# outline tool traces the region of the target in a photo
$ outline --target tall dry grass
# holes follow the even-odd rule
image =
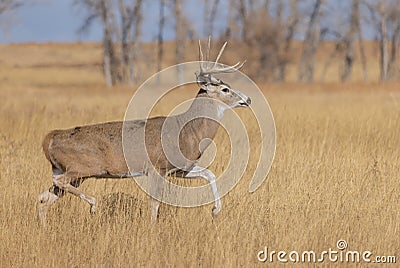
[[[231,193],[223,198],[223,210],[216,220],[211,219],[211,205],[190,209],[162,206],[159,224],[149,225],[149,210],[146,195],[131,180],[88,180],[81,188],[99,199],[99,212],[90,217],[88,205],[75,197],[66,196],[49,210],[49,230],[38,228],[36,220],[36,196],[52,184],[50,167],[41,152],[40,144],[45,133],[51,129],[122,118],[130,93],[106,94],[95,92],[73,92],[65,90],[50,92],[1,90],[3,104],[0,110],[1,135],[0,140],[0,185],[1,189],[0,202],[0,267],[15,266],[134,266],[138,265],[157,266],[171,265],[186,266],[236,266],[257,263],[256,253],[265,246],[277,250],[324,250],[335,245],[337,239],[345,239],[353,250],[369,250],[379,255],[396,255],[400,246],[399,238],[400,216],[399,209],[400,189],[398,181],[400,166],[400,93],[393,91],[367,91],[362,94],[347,91],[329,92],[304,92],[272,91],[267,93],[276,121],[278,138],[276,158],[266,182],[253,194],[247,193],[250,176],[245,176]],[[213,168],[218,173],[222,171],[217,161]],[[226,151],[223,146],[218,152],[222,159]],[[244,117],[247,111],[241,111]]]
[[[211,218],[211,205],[195,208],[178,208],[161,205],[159,224],[151,225],[147,197],[132,180],[88,180],[80,188],[96,197],[99,203],[97,215],[90,216],[88,205],[77,198],[68,195],[51,207],[48,216],[49,225],[47,230],[40,228],[36,220],[36,202],[38,194],[51,186],[51,168],[41,151],[41,142],[47,131],[56,128],[65,128],[83,124],[122,119],[132,91],[124,89],[109,91],[101,88],[101,76],[92,70],[71,68],[71,73],[63,73],[51,66],[37,72],[37,67],[16,67],[12,59],[2,55],[0,97],[2,103],[0,110],[0,267],[60,266],[65,267],[112,266],[254,266],[258,263],[256,254],[266,246],[271,250],[299,251],[308,250],[321,251],[336,247],[337,240],[346,239],[351,250],[370,250],[376,255],[399,255],[400,205],[399,171],[400,167],[400,93],[398,84],[379,84],[271,85],[262,86],[274,113],[277,130],[277,151],[270,174],[259,190],[252,194],[247,192],[251,177],[247,174],[232,191],[222,199],[223,208],[216,220]],[[223,170],[228,146],[220,146],[212,169],[219,175]],[[251,113],[242,109],[241,116],[249,121],[252,130]],[[193,97],[195,90],[177,97],[182,99]],[[225,141],[222,131],[215,140],[222,145]],[[42,57],[32,58],[27,54],[27,61],[40,62]],[[64,54],[68,50],[54,50],[53,54]]]

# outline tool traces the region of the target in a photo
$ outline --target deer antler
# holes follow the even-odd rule
[[[240,62],[240,61],[235,64],[236,65],[223,67],[218,62],[227,44],[227,42],[225,42],[221,48],[215,61],[211,68],[208,68],[207,63],[208,62],[210,57],[211,43],[211,37],[209,37],[206,58],[204,61],[204,57],[201,45],[201,41],[199,39],[199,48],[200,70],[200,75],[204,75],[222,73],[230,73],[235,72],[241,68],[244,64],[247,61]]]

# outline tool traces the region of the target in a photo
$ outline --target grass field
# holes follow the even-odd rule
[[[150,213],[147,196],[131,180],[88,180],[80,188],[96,197],[99,203],[97,215],[90,216],[88,205],[77,198],[68,195],[51,207],[48,217],[49,225],[47,231],[39,227],[36,220],[37,195],[51,185],[51,169],[41,150],[41,143],[45,134],[52,129],[113,120],[121,120],[133,91],[125,88],[110,90],[104,89],[96,58],[99,52],[88,45],[73,45],[69,51],[67,45],[31,45],[31,47],[3,46],[0,61],[0,97],[2,102],[0,112],[0,267],[59,266],[63,267],[112,266],[226,266],[254,266],[258,264],[257,253],[266,246],[271,250],[298,251],[313,250],[317,252],[335,248],[339,238],[347,241],[349,250],[370,251],[376,256],[396,256],[399,264],[400,234],[400,186],[399,181],[400,159],[400,85],[395,83],[382,84],[370,83],[297,85],[293,83],[282,85],[260,85],[270,103],[275,119],[277,131],[277,150],[270,174],[262,186],[254,193],[248,194],[248,186],[251,179],[246,174],[232,192],[222,198],[223,208],[219,216],[213,220],[211,216],[211,205],[195,208],[179,208],[161,205],[159,222],[154,225],[149,224]],[[218,174],[222,172],[226,147],[220,147],[217,153],[217,162],[211,168]],[[189,91],[178,98],[192,98],[196,91]],[[225,142],[222,132],[216,138],[217,144]],[[245,118],[250,117],[249,111],[243,110],[239,114]]]

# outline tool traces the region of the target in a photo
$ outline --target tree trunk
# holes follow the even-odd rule
[[[103,37],[103,59],[104,65],[103,70],[104,68],[104,74],[107,87],[112,87],[113,85],[113,81],[111,71],[111,60],[110,53],[108,52],[110,47],[109,43],[106,37]]]
[[[272,53],[273,58],[273,64],[272,69],[273,79],[276,83],[280,81],[280,65],[285,61],[283,57],[284,53],[282,45],[284,42],[284,36],[286,31],[286,27],[284,27],[283,19],[284,5],[283,1],[278,1],[276,9],[276,15],[273,32],[275,33],[276,39],[273,43],[273,48],[276,53]],[[269,5],[271,0],[266,0],[265,3]],[[265,12],[269,12],[268,8]]]
[[[210,0],[204,0],[203,21],[204,19],[203,26],[203,34],[206,36],[208,36],[209,32],[208,25],[209,27],[209,17],[210,9],[209,4],[210,6]]]
[[[142,78],[140,76],[140,71],[137,62],[137,56],[141,50],[141,46],[142,24],[143,19],[142,8],[142,0],[136,0],[133,12],[134,22],[134,33],[132,38],[130,39],[132,44],[131,44],[129,52],[129,79],[130,85],[133,85]]]
[[[359,24],[358,29],[359,45],[361,61],[363,72],[363,77],[365,82],[368,81],[368,77],[367,60],[364,45],[364,41],[360,25]]]
[[[354,60],[354,50],[355,36],[358,31],[359,21],[359,0],[353,0],[350,21],[350,28],[345,36],[344,40],[344,44],[343,48],[345,49],[344,58],[344,63],[343,61],[344,67],[341,76],[341,82],[345,82],[349,81],[351,77]]]
[[[324,65],[324,66],[320,75],[320,81],[323,82],[325,81],[326,75],[328,70],[334,61],[334,60],[339,52],[340,54],[341,48],[341,43],[339,42],[337,42],[335,46],[335,48],[331,53],[327,61]]]
[[[317,48],[319,44],[320,38],[320,27],[321,7],[323,4],[323,0],[316,0],[310,18],[304,42],[303,43],[303,48],[300,65],[299,72],[298,80],[301,82],[305,82],[312,83],[314,78],[314,72],[315,56]]]
[[[398,39],[397,46],[397,79],[400,80],[400,51],[399,53],[400,49],[400,42]]]
[[[380,67],[381,73],[380,75],[381,81],[387,81],[388,79],[388,46],[387,25],[387,18],[385,4],[385,0],[381,0],[379,4],[379,9],[381,17],[380,18],[380,40],[379,44],[380,50]]]
[[[242,41],[247,42],[248,40],[248,24],[247,13],[246,4],[245,0],[239,0],[239,17],[242,24],[241,35],[241,37]]]
[[[265,75],[274,69],[271,68],[272,58],[272,54],[278,52],[274,49],[270,49],[273,45],[269,37],[270,37],[272,29],[271,24],[273,20],[270,15],[270,0],[265,0],[263,4],[263,8],[258,19],[260,20],[255,22],[258,24],[263,24],[261,28],[260,26],[256,32],[257,39],[255,43],[258,48],[259,54],[259,64],[258,71],[257,75],[259,80],[266,80],[268,75]],[[252,46],[254,43],[249,43],[248,45]],[[245,35],[241,38],[247,38]]]
[[[226,40],[230,40],[233,36],[234,22],[235,20],[234,16],[235,4],[236,1],[234,0],[230,0],[229,3],[228,13],[228,17],[227,26],[225,30],[225,38]]]
[[[103,28],[103,51],[104,69],[104,73],[107,87],[111,87],[115,84],[116,80],[115,69],[115,65],[116,61],[114,51],[114,46],[112,36],[112,27],[110,21],[110,16],[109,11],[108,4],[107,0],[102,0],[100,4],[101,4],[101,16]]]
[[[288,61],[287,57],[291,56],[289,54],[291,50],[291,46],[294,38],[294,36],[297,31],[298,25],[300,20],[300,16],[298,2],[297,0],[291,0],[290,2],[291,16],[289,24],[287,30],[287,34],[285,38],[284,50],[283,50],[286,56],[282,59],[280,60],[279,65],[279,72],[278,81],[282,82],[286,80],[286,69]]]
[[[177,67],[177,76],[179,83],[179,84],[183,83],[183,72],[181,64],[183,63],[183,56],[185,44],[184,22],[184,20],[182,16],[182,0],[175,0],[174,3],[175,7],[175,11],[176,25],[175,30],[176,36],[175,41],[176,45],[175,54],[175,62],[178,66]]]
[[[160,0],[159,20],[159,22],[157,44],[158,51],[157,56],[157,72],[160,72],[162,68],[163,52],[163,34],[165,22],[165,0]]]
[[[269,0],[264,0],[263,6],[262,7],[265,13],[266,18],[267,17],[270,17],[270,10],[271,6],[269,5],[271,5],[271,1]],[[280,2],[279,4],[281,4]]]
[[[389,63],[388,67],[388,71],[389,77],[391,80],[395,80],[399,78],[400,69],[397,69],[396,63],[399,45],[400,25],[400,20],[396,19],[393,23],[394,25],[394,29],[392,34],[391,43],[391,50]]]
[[[128,40],[130,29],[129,17],[127,9],[125,5],[124,0],[119,0],[118,4],[119,6],[119,10],[121,18],[121,59],[120,63],[121,75],[121,80],[122,84],[127,82],[128,72],[128,67],[127,69],[129,58],[129,47]]]
[[[208,36],[212,36],[214,33],[214,26],[215,18],[217,13],[218,3],[219,5],[219,0],[214,0],[212,6],[208,22]]]
[[[397,53],[397,69],[398,79],[400,79],[400,53]],[[399,51],[400,49],[400,42],[397,42],[397,51]]]
[[[25,4],[24,1],[16,0],[10,0],[6,1],[2,0],[0,2],[0,14],[4,13],[11,10],[15,9]]]

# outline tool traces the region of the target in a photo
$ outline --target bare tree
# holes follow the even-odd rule
[[[13,28],[13,24],[9,18],[8,16],[10,15],[12,16],[13,11],[24,5],[28,4],[29,3],[34,1],[32,0],[24,0],[26,1],[18,0],[0,0],[0,36],[3,35],[8,36],[6,35],[10,32],[8,31]]]
[[[25,2],[27,1],[17,0],[1,0],[0,3],[0,15],[3,13],[13,10],[27,3]]]
[[[352,70],[354,61],[354,52],[355,48],[354,46],[356,35],[358,31],[359,23],[359,0],[353,0],[350,19],[350,27],[347,32],[343,41],[345,53],[344,54],[344,66],[343,71],[341,75],[341,80],[344,82],[348,81],[351,77]]]
[[[390,8],[388,18],[389,25],[391,29],[390,38],[391,47],[390,51],[388,67],[388,75],[390,80],[396,80],[400,79],[400,51],[399,53],[400,45],[400,1],[397,0],[393,2]],[[395,65],[397,60],[397,66]]]
[[[283,25],[281,19],[279,24],[280,28],[285,27],[285,33],[284,40],[282,40],[283,45],[280,49],[281,53],[281,57],[279,58],[276,72],[274,72],[276,81],[282,82],[286,80],[286,72],[287,64],[289,60],[288,57],[291,50],[292,43],[293,39],[298,27],[300,19],[299,4],[297,0],[290,0],[290,6],[289,17],[286,21],[288,22]],[[282,14],[282,7],[278,8]],[[278,16],[281,17],[282,15]]]
[[[257,74],[259,80],[271,79],[277,82],[285,81],[286,77],[286,69],[287,65],[290,61],[291,54],[292,42],[298,26],[300,18],[298,1],[294,0],[287,1],[277,0],[273,1],[269,0],[264,0],[260,6],[255,9],[249,8],[248,20],[249,30],[247,37],[253,42],[246,42],[250,47],[258,49],[258,58],[259,64]]]
[[[326,26],[321,30],[322,36],[332,35],[336,41],[335,47],[324,66],[321,76],[321,81],[324,81],[327,71],[336,58],[341,58],[343,63],[339,65],[339,77],[342,82],[349,81],[351,77],[353,68],[355,61],[356,43],[358,40],[361,62],[363,71],[364,81],[368,79],[368,74],[366,64],[367,60],[365,55],[363,35],[362,35],[360,19],[361,20],[360,4],[361,0],[353,0],[338,8],[337,10],[331,11],[331,16],[337,14],[333,22],[328,22],[328,26]],[[341,14],[343,18],[339,17]]]
[[[103,30],[103,56],[104,74],[107,86],[110,87],[116,83],[118,79],[118,62],[115,53],[113,34],[115,32],[116,26],[115,19],[114,21],[113,6],[111,0],[75,0],[75,3],[81,6],[87,10],[88,14],[83,25],[82,26],[80,31],[84,31],[88,29],[88,28],[95,19],[99,19],[101,23]]]
[[[299,70],[298,80],[303,82],[307,82],[312,83],[314,78],[314,72],[315,56],[317,48],[319,44],[320,38],[320,30],[321,10],[324,0],[315,0],[313,5],[308,24],[303,44],[303,48]]]
[[[209,21],[208,28],[208,36],[212,36],[214,33],[214,24],[217,13],[218,6],[219,2],[219,0],[214,0],[212,6],[210,13],[208,23]]]
[[[241,23],[241,37],[242,41],[246,42],[249,41],[248,34],[248,25],[247,8],[246,1],[244,0],[239,0],[239,5],[238,16]]]
[[[134,24],[134,33],[131,40],[131,47],[129,55],[129,66],[130,81],[131,85],[138,81],[142,79],[140,76],[140,71],[137,63],[137,59],[138,55],[141,50],[141,43],[142,29],[143,17],[142,6],[143,0],[136,0],[136,3],[134,7],[133,13],[134,19],[135,17]]]
[[[279,42],[277,42],[276,34],[280,34],[280,32],[275,30],[273,18],[270,15],[270,1],[266,0],[262,9],[257,12],[251,15],[252,18],[251,23],[252,34],[258,50],[259,52],[259,64],[257,76],[259,79],[264,80],[268,78],[267,75],[272,72],[274,66],[276,66],[275,57],[276,49]],[[248,38],[249,33],[246,33],[246,35],[242,35],[242,38]],[[242,18],[242,21],[247,21],[247,18]],[[243,9],[242,2],[240,9]],[[244,15],[243,11],[241,11],[242,16]]]
[[[234,15],[235,17],[234,13],[236,4],[236,0],[231,0],[229,1],[228,14],[228,18],[225,31],[225,39],[228,40],[232,38],[234,29],[234,20],[235,22]]]
[[[388,45],[387,26],[387,10],[385,0],[380,0],[379,3],[378,7],[380,16],[379,26],[380,30],[380,52],[381,58],[380,56],[381,76],[381,80],[385,81],[388,80],[388,48],[387,43]]]
[[[176,36],[175,41],[176,48],[175,51],[175,60],[176,64],[178,64],[177,70],[177,74],[179,83],[183,83],[183,74],[182,69],[180,65],[183,61],[185,42],[185,30],[184,28],[186,23],[182,13],[182,0],[174,0],[174,10],[176,20],[175,31]]]
[[[207,26],[208,28],[209,22],[208,24],[210,9],[210,1],[208,0],[204,0],[203,3],[204,3],[203,14],[203,34],[206,36],[208,36],[208,31],[209,33]]]
[[[367,73],[365,50],[364,47],[364,42],[362,34],[360,22],[361,18],[360,9],[360,0],[353,0],[350,4],[351,8],[350,9],[349,19],[346,19],[344,25],[345,29],[343,33],[336,32],[335,34],[338,40],[335,51],[331,57],[338,53],[343,57],[343,64],[341,69],[340,67],[340,78],[342,82],[349,81],[351,77],[354,63],[355,59],[355,44],[358,39],[359,45],[360,55],[362,66],[363,71],[364,81],[366,81],[368,77],[368,71]],[[345,9],[343,12],[347,12]]]
[[[166,3],[164,2],[167,0],[160,0],[159,13],[159,23],[158,27],[157,44],[157,50],[158,48],[157,57],[157,72],[161,71],[162,67],[163,52],[163,37],[165,22],[165,7]]]
[[[118,3],[119,4],[120,24],[121,34],[120,32],[121,52],[121,82],[124,83],[128,82],[132,85],[135,81],[134,72],[134,68],[136,64],[136,58],[141,32],[142,13],[141,10],[142,4],[142,0],[130,1],[130,3],[134,5],[129,5],[123,0],[119,0]],[[132,33],[132,29],[134,26],[134,33]]]
[[[355,17],[355,21],[357,24],[356,30],[357,30],[358,39],[360,55],[361,62],[363,71],[363,76],[365,83],[368,79],[367,59],[364,46],[364,40],[361,26],[360,1],[361,0],[355,0],[353,1],[358,3],[353,3],[353,9]]]
[[[399,9],[400,1],[398,0],[384,0],[374,1],[364,1],[369,13],[369,17],[368,21],[375,29],[379,43],[380,59],[380,80],[385,81],[391,79],[395,79],[398,75],[398,71],[395,66],[397,51],[400,34],[400,23],[399,19],[400,13]],[[389,44],[390,42],[391,51],[389,55]]]
[[[128,60],[129,62],[129,44],[133,19],[133,15],[132,13],[133,9],[126,5],[124,0],[119,0],[118,3],[119,8],[119,12],[121,19],[120,25],[121,31],[121,62],[121,77],[122,83],[126,83],[128,79],[129,75]]]

